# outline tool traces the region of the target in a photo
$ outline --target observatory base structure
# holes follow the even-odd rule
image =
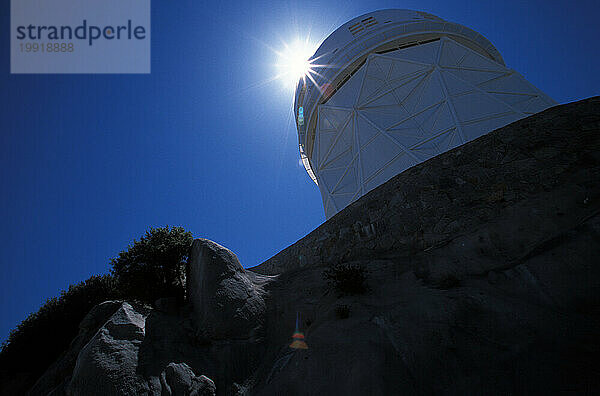
[[[487,51],[482,50],[484,37],[477,36],[479,42],[448,34],[433,34],[429,32],[407,45],[368,46],[363,44],[362,56],[347,57],[349,65],[338,68],[338,76],[308,81],[300,84],[295,107],[305,114],[311,112],[305,126],[298,125],[301,154],[308,172],[320,188],[326,217],[329,218],[358,198],[406,169],[526,116],[536,113],[556,104],[553,100],[515,71],[506,67],[498,52],[487,42]],[[325,55],[315,54],[316,63]]]

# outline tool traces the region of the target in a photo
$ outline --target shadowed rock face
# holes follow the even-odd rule
[[[129,303],[124,303],[118,309],[80,352],[77,361],[71,380],[66,389],[66,395],[96,395],[125,394],[130,395],[148,393],[149,389],[144,379],[136,375],[139,348],[144,338],[146,315],[137,311]]]
[[[205,239],[194,240],[188,273],[188,307],[155,310],[126,303],[95,309],[97,319],[89,319],[62,364],[59,360],[38,384],[56,383],[61,375],[70,372],[52,394],[202,394],[224,394],[281,395],[447,394],[458,395],[554,394],[558,393],[597,394],[600,388],[600,190],[600,98],[556,107],[515,123],[404,172],[352,204],[309,235],[259,266],[245,271],[232,251]],[[365,294],[340,296],[325,280],[322,272],[333,264],[358,265],[365,269],[368,290]],[[301,314],[300,331],[304,332],[308,350],[290,349],[297,311]],[[67,370],[76,355],[75,370]]]
[[[262,286],[269,278],[245,271],[234,253],[214,242],[204,239],[196,239],[193,243],[188,266],[189,300],[193,309],[193,315],[195,322],[203,336],[209,339],[243,339],[256,338],[262,326],[265,307],[263,296]]]
[[[472,271],[444,283],[421,272],[422,258],[354,261],[368,269],[367,280],[370,291],[363,295],[338,297],[322,278],[322,268],[311,268],[283,273],[269,288],[267,338],[270,342],[263,364],[255,374],[252,394],[265,395],[346,394],[353,395],[376,394],[447,394],[458,395],[555,394],[563,391],[577,394],[596,393],[600,388],[598,378],[600,343],[600,269],[596,261],[600,253],[600,215],[589,219],[538,253],[520,262],[482,275]],[[306,318],[302,325],[309,350],[292,350],[288,348],[296,309]],[[341,318],[335,311],[341,305],[348,309],[348,318]],[[443,257],[448,251],[440,247],[435,253]]]
[[[163,386],[162,392],[168,396],[182,395],[199,396],[207,396],[214,395],[216,390],[214,382],[205,376],[195,376],[192,370],[187,364],[183,363],[178,364],[170,363],[161,375],[161,383]]]
[[[268,286],[267,340],[271,343],[262,366],[255,375],[252,389],[255,394],[533,394],[565,392],[596,393],[600,390],[600,340],[600,265],[600,101],[599,97],[557,107],[512,124],[404,172],[350,205],[309,235],[251,271],[280,276]],[[364,295],[339,297],[323,282],[322,269],[336,263],[361,264],[366,270],[370,292]],[[301,311],[308,350],[293,351],[285,347],[289,342],[296,310]],[[335,310],[342,305],[349,312],[348,319],[340,319]]]
[[[55,363],[30,392],[31,395],[161,395],[207,396],[216,394],[215,382],[203,375],[196,376],[192,368],[184,362],[176,363],[169,360],[189,360],[197,366],[215,372],[215,364],[206,349],[198,348],[195,352],[192,339],[186,336],[185,330],[173,331],[186,320],[175,316],[167,316],[141,305],[115,301],[101,304],[95,307],[82,322],[80,334],[71,345],[70,349]],[[81,349],[79,340],[88,335],[89,326],[95,326],[98,321],[104,322]],[[72,369],[67,372],[57,372],[71,363],[72,356],[77,356]],[[57,387],[54,381],[59,374],[63,375]],[[162,331],[166,331],[169,335],[156,336]],[[147,335],[145,330],[151,330],[153,334]],[[188,352],[182,354],[182,348]],[[204,354],[209,356],[201,360]]]
[[[72,373],[79,354],[81,350],[114,313],[121,307],[123,301],[106,301],[92,308],[79,325],[79,333],[72,342],[68,350],[64,355],[48,368],[48,369],[38,380],[29,392],[32,395],[45,395],[63,383],[66,377],[70,377]]]

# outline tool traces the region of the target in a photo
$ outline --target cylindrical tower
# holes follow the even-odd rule
[[[356,18],[341,26],[324,41],[311,59],[313,70],[310,77],[301,80],[296,89],[294,107],[298,131],[300,154],[308,174],[320,188],[326,217],[330,217],[358,198],[397,174],[419,163],[523,117],[540,111],[555,104],[553,100],[505,65],[501,55],[487,39],[475,31],[424,12],[396,9],[376,11]]]

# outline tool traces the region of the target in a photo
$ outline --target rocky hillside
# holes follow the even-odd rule
[[[458,394],[597,394],[600,390],[600,173],[600,98],[594,98],[556,107],[517,122],[410,169],[362,197],[301,240],[260,265],[245,271],[233,252],[205,239],[194,240],[188,273],[188,303],[183,307],[168,299],[158,300],[154,308],[121,301],[106,302],[94,308],[82,322],[79,335],[29,392],[35,395],[104,395],[115,394],[190,395],[231,394],[268,395]],[[340,293],[323,274],[331,267],[365,276],[366,289]],[[298,312],[301,318],[298,329],[304,333],[307,349],[290,349]]]

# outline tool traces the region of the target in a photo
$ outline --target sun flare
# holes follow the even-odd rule
[[[297,40],[289,44],[284,44],[283,50],[277,52],[278,57],[277,61],[278,77],[287,88],[294,88],[300,79],[310,78],[314,71],[313,69],[314,65],[310,59],[316,49],[307,41]]]

